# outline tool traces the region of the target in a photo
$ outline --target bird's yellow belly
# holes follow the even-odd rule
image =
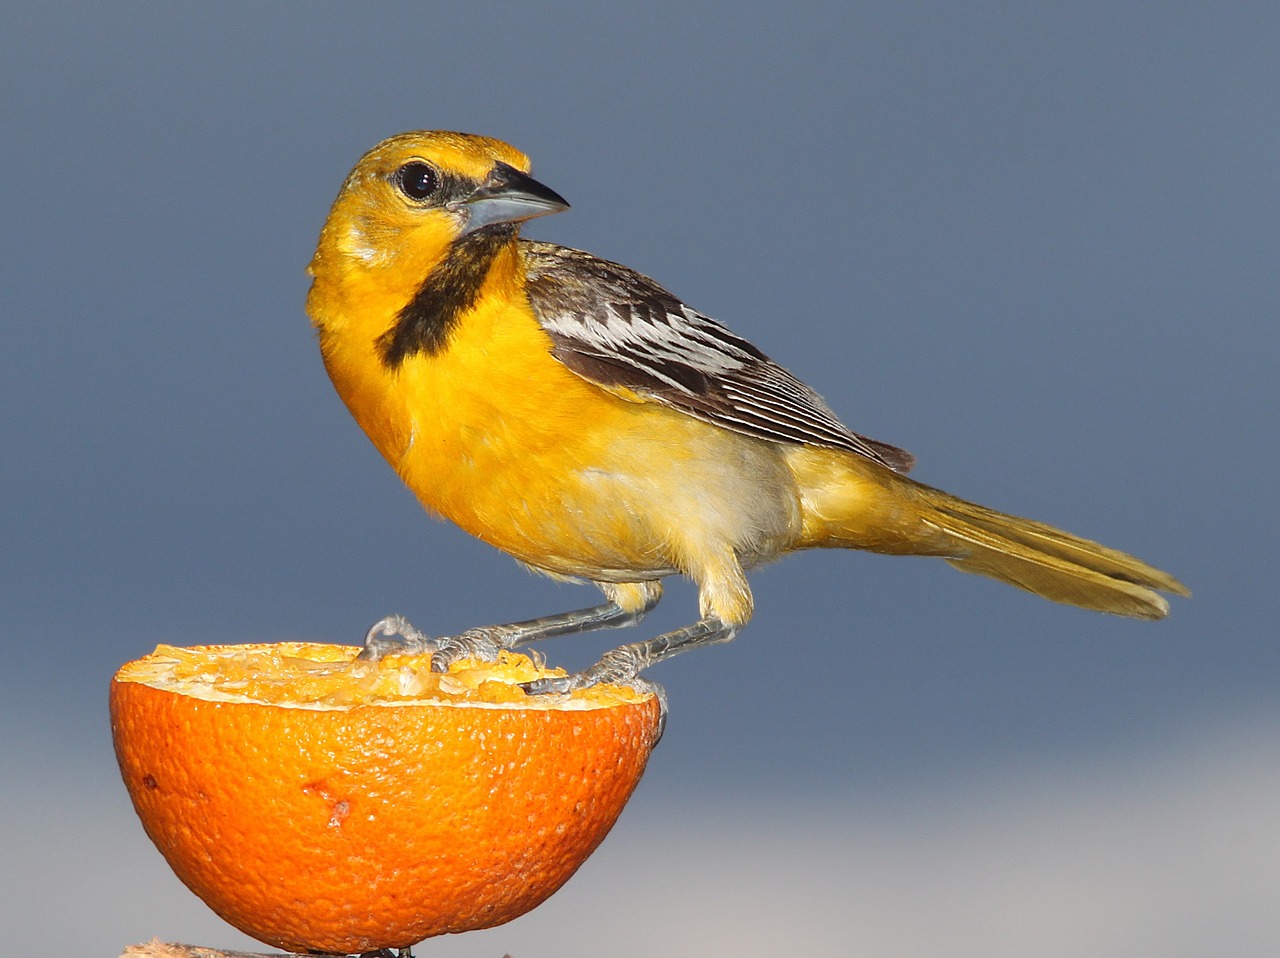
[[[543,402],[506,401],[496,405],[484,392],[469,395],[455,386],[449,390],[454,406],[416,409],[410,444],[397,468],[425,506],[458,524],[468,532],[534,566],[559,573],[597,578],[635,578],[635,574],[662,574],[674,568],[639,487],[652,470],[635,462],[635,450],[626,448],[607,409],[576,410],[563,394],[542,396]]]

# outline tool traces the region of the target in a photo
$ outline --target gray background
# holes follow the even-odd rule
[[[426,955],[728,954],[1179,955],[1264,953],[1280,942],[1280,797],[1275,484],[1278,27],[1274,4],[648,4],[624,12],[602,3],[482,4],[6,5],[0,16],[0,621],[5,950],[104,956],[152,935],[229,947],[249,944],[179,886],[140,831],[114,769],[104,704],[111,671],[160,642],[355,641],[371,621],[394,610],[439,633],[587,604],[595,594],[528,576],[504,556],[425,516],[351,421],[326,380],[303,309],[306,261],[339,182],[365,148],[405,128],[455,128],[504,138],[532,155],[538,177],[574,203],[527,232],[630,264],[745,335],[816,387],[853,428],[916,452],[920,480],[1126,548],[1182,576],[1197,595],[1158,625],[1061,608],[931,561],[828,552],[793,557],[753,575],[759,613],[739,641],[657,667],[673,701],[670,730],[616,833],[567,888],[536,913],[503,929],[423,945]],[[617,635],[559,641],[544,648],[554,664],[585,666]],[[695,617],[693,590],[677,584],[645,630],[675,627]]]

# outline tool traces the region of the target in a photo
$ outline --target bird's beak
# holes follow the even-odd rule
[[[498,223],[519,222],[536,217],[559,212],[569,208],[569,204],[558,194],[526,174],[505,163],[497,162],[482,185],[458,205],[467,212],[469,218],[464,232],[468,234],[486,226]]]

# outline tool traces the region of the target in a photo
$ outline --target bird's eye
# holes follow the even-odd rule
[[[439,184],[439,176],[431,166],[421,161],[412,161],[400,167],[395,176],[395,180],[400,190],[409,198],[418,201],[426,200],[435,192]]]

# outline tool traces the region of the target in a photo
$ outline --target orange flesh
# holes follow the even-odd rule
[[[116,681],[135,682],[210,701],[252,702],[287,707],[324,709],[374,705],[423,704],[551,710],[604,708],[643,701],[648,695],[623,686],[599,685],[562,695],[528,695],[519,684],[546,677],[564,676],[565,670],[542,668],[526,655],[505,651],[492,663],[471,659],[456,661],[446,673],[431,672],[431,653],[393,654],[374,662],[358,660],[359,647],[300,643],[283,643],[246,646],[209,646],[186,648],[160,644],[152,654],[121,669]]]

